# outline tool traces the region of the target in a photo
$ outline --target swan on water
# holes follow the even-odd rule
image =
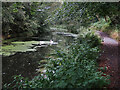
[[[50,45],[57,44],[59,43],[52,41],[54,40],[49,40],[51,41],[40,41],[40,45],[47,44],[45,45]]]
[[[45,42],[44,41],[40,41],[40,45],[44,44]]]
[[[50,46],[54,43],[51,39],[50,41]]]

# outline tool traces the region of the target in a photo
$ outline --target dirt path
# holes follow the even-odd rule
[[[120,90],[120,55],[119,51],[120,53],[120,48],[118,47],[120,47],[117,41],[111,38],[106,34],[102,32],[98,31],[97,32],[103,40],[102,44],[104,45],[100,48],[104,51],[102,54],[100,58],[100,61],[99,66],[101,67],[105,67],[108,69],[104,72],[108,75],[110,75],[110,80],[111,82],[109,86],[107,87],[110,88],[119,88]]]

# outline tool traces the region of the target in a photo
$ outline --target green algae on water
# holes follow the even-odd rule
[[[17,41],[15,42],[11,42],[11,44],[10,45],[6,45],[2,46],[2,53],[1,52],[0,55],[2,54],[4,56],[7,56],[15,54],[17,52],[21,52],[32,51],[36,51],[36,49],[32,47],[36,44],[37,46],[39,43],[39,41],[24,41],[26,42],[21,41]]]

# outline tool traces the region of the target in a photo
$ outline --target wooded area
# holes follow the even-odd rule
[[[101,18],[104,18],[106,22],[111,22],[110,24],[114,26],[116,25],[118,26],[120,22],[120,16],[119,18],[120,13],[119,9],[120,7],[119,3],[98,3],[92,2],[94,3],[80,2],[77,3],[73,2],[66,3],[68,2],[66,2],[62,4],[60,3],[38,3],[40,2],[32,3],[34,2],[26,3],[22,2],[24,3],[16,2],[18,3],[12,2],[5,2],[7,3],[3,3],[2,11],[3,17],[2,22],[3,28],[2,26],[3,32],[3,37],[7,38],[29,36],[35,36],[45,32],[48,28],[48,25],[53,24],[67,24],[69,29],[72,26],[76,29],[80,28],[81,25],[88,25],[99,20],[99,22]],[[76,32],[73,30],[71,30],[71,32]]]
[[[2,2],[2,48],[3,64],[7,66],[2,66],[4,67],[2,72],[6,73],[5,75],[3,74],[3,88],[7,89],[8,88],[19,88],[17,89],[26,88],[109,88],[113,87],[118,88],[118,81],[116,82],[117,84],[112,86],[112,80],[110,75],[107,71],[106,67],[100,67],[100,62],[105,59],[100,58],[104,50],[100,48],[106,45],[107,41],[106,37],[110,38],[110,40],[115,40],[113,44],[120,41],[119,35],[120,29],[120,2]],[[33,60],[36,64],[29,63],[32,65],[37,69],[39,68],[39,72],[34,75],[30,74],[25,76],[23,72],[19,74],[16,70],[14,74],[11,74],[10,78],[14,75],[14,79],[11,81],[5,79],[9,74],[7,74],[8,69],[7,67],[12,71],[12,66],[17,65],[13,63],[18,61],[17,60],[24,64],[16,67],[23,67]],[[40,71],[44,63],[45,67],[44,65],[45,72]],[[12,64],[11,65],[6,65],[6,61]],[[101,34],[103,32],[108,34],[102,36]],[[28,72],[32,72],[27,68]],[[117,75],[119,76],[118,68]],[[107,48],[105,52],[109,51]],[[22,57],[19,59],[19,55]],[[30,80],[29,76],[32,77]],[[44,62],[41,61],[44,59]],[[28,60],[27,62],[24,60]],[[28,66],[28,67],[32,67],[32,66]],[[110,37],[106,36],[109,35]],[[36,72],[36,70],[33,71]],[[14,73],[14,68],[13,72]]]

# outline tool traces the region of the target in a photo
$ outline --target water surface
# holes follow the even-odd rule
[[[52,40],[59,43],[57,44],[59,45],[49,45],[41,47],[40,48],[38,44],[36,45],[36,44],[31,47],[31,48],[35,48],[36,47],[36,50],[34,51],[18,52],[12,55],[8,56],[3,56],[2,59],[2,70],[3,84],[12,82],[13,81],[13,77],[14,75],[18,75],[20,74],[24,77],[29,77],[27,78],[31,79],[36,75],[39,73],[35,70],[38,69],[39,63],[42,59],[42,61],[46,59],[44,58],[47,58],[50,53],[57,49],[64,48],[70,44],[73,40],[73,37],[71,36],[59,35],[55,33],[57,32],[54,32],[49,35],[45,35],[43,39],[41,40],[45,41]],[[41,67],[43,68],[42,65]],[[43,64],[45,64],[44,62]]]

